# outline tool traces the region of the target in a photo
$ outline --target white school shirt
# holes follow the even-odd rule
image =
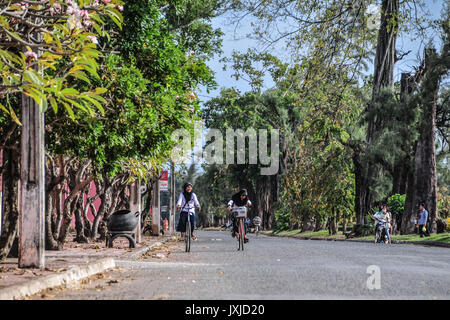
[[[191,199],[185,206],[186,200],[183,193],[180,193],[179,200],[178,198],[177,206],[181,207],[183,212],[187,211],[190,213],[195,214],[195,208],[196,206],[200,206],[200,204],[194,192],[193,194],[192,192]],[[184,209],[183,207],[184,205]]]
[[[228,206],[233,206],[234,202],[235,201],[231,200],[228,202]],[[245,205],[250,206],[252,205],[250,204],[252,204],[250,200],[247,200],[247,204]]]

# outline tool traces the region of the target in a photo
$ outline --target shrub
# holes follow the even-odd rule
[[[291,219],[291,215],[288,213],[282,208],[275,212],[275,230],[277,231],[281,231],[288,230],[290,226]]]
[[[393,215],[399,215],[403,214],[405,203],[406,195],[395,194],[391,196],[390,196],[387,201],[387,205],[390,211]]]

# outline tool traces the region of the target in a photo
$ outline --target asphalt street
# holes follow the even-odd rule
[[[184,242],[169,243],[165,250],[150,253],[147,257],[134,261],[115,261],[120,268],[73,288],[36,296],[35,299],[87,300],[106,299],[125,299],[142,300],[146,299],[209,300],[254,300],[341,299],[450,299],[450,249],[403,244],[388,245],[347,241],[323,241],[250,235],[250,241],[243,252],[237,250],[237,242],[227,231],[197,231],[198,241],[193,242],[191,252],[184,252]]]

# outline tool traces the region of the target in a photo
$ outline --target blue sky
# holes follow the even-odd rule
[[[235,87],[242,91],[248,91],[250,87],[244,80],[237,81],[231,77],[232,70],[222,71],[223,65],[219,60],[223,57],[231,57],[233,50],[245,52],[250,48],[259,48],[256,40],[249,39],[245,35],[251,32],[250,22],[242,23],[237,27],[228,23],[226,15],[213,20],[213,24],[215,28],[221,28],[224,33],[223,45],[222,49],[223,53],[220,57],[216,57],[208,63],[208,64],[216,74],[216,80],[218,84],[218,89],[213,91],[208,94],[204,89],[199,94],[201,100],[206,101],[218,95],[221,87]],[[402,34],[397,41],[397,49],[404,52],[411,50],[410,54],[396,64],[394,72],[396,81],[400,79],[400,74],[403,72],[413,71],[412,67],[418,65],[423,52],[424,47],[427,43],[420,39],[414,40],[412,35],[408,34]],[[432,19],[438,19],[441,15],[443,4],[443,0],[424,0],[426,8],[429,12]],[[281,45],[277,46],[279,47],[271,49],[271,53],[281,58],[286,53],[283,49]],[[435,33],[431,33],[426,36],[432,38],[439,43],[439,34]],[[273,84],[267,76],[266,89],[270,88]],[[371,73],[372,69],[367,72]]]
[[[227,71],[223,71],[223,63],[219,60],[224,57],[231,57],[233,50],[245,52],[250,48],[254,48],[261,49],[257,41],[247,38],[245,35],[251,32],[250,22],[242,23],[237,28],[233,25],[230,25],[226,16],[216,18],[213,22],[214,28],[220,28],[224,32],[223,45],[223,54],[211,60],[208,64],[216,74],[216,80],[218,84],[218,89],[207,93],[206,90],[200,88],[199,97],[204,102],[219,95],[221,88],[227,88],[234,87],[238,89],[242,92],[248,91],[251,87],[243,80],[237,81],[231,77],[233,72],[229,67]],[[434,43],[440,44],[440,38],[438,33],[428,33],[426,41],[419,39],[413,40],[413,35],[409,34],[402,34],[397,40],[397,49],[403,52],[411,50],[410,54],[400,61],[396,63],[394,73],[395,81],[399,81],[402,72],[413,72],[413,67],[419,65],[423,52],[424,47],[429,39],[433,39]],[[424,0],[426,7],[431,19],[437,19],[441,17],[444,0]],[[274,55],[282,59],[289,59],[286,51],[281,44],[277,48],[272,48],[270,52]],[[266,90],[271,88],[274,84],[268,75],[265,85]],[[367,71],[369,75],[373,73],[373,67]],[[197,165],[197,170],[202,171],[201,167]],[[203,138],[201,145],[206,144]],[[191,164],[189,160],[185,164],[187,165]]]

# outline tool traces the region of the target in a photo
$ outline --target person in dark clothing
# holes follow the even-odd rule
[[[252,204],[250,200],[248,199],[247,195],[247,191],[246,189],[242,189],[237,193],[233,195],[231,200],[228,202],[227,211],[231,211],[233,207],[238,206],[236,207],[249,206],[249,208]],[[232,237],[235,237],[238,230],[237,220],[234,216],[234,214],[231,214],[231,218],[233,225],[233,230]],[[244,241],[247,242],[249,241],[246,235],[244,237]]]
[[[191,215],[191,234],[194,241],[198,239],[194,234],[195,209],[196,208],[200,211],[200,204],[195,193],[192,192],[193,187],[191,183],[188,182],[183,185],[183,191],[180,195],[176,207],[177,210],[181,210],[177,231],[181,233],[181,240],[184,241],[184,234],[186,230],[186,226],[188,215]]]

